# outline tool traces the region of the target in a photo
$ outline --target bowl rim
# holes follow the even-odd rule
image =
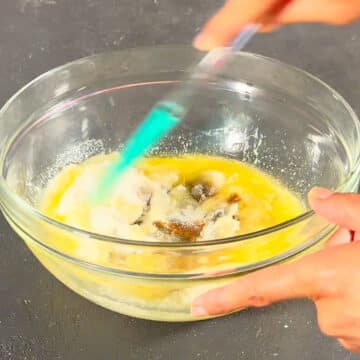
[[[29,217],[34,217],[60,229],[82,237],[90,238],[101,241],[134,246],[169,248],[195,248],[205,246],[213,246],[253,239],[258,237],[265,236],[297,224],[315,215],[314,211],[310,209],[295,217],[275,225],[249,233],[225,238],[206,241],[199,241],[191,243],[177,242],[170,243],[124,239],[113,236],[105,235],[81,229],[59,221],[47,216],[37,209],[26,202],[18,195],[10,189],[1,173],[0,180],[0,191],[14,203],[28,213]],[[109,56],[125,54],[131,51],[139,52],[154,51],[162,49],[169,50],[192,50],[195,54],[199,52],[191,47],[182,45],[162,45],[158,46],[150,46],[130,48],[119,50],[99,53],[74,60],[52,69],[36,77],[11,96],[0,109],[0,118],[5,114],[9,106],[30,87],[40,81],[49,77],[53,74],[70,66],[79,65],[83,62]],[[360,124],[359,119],[355,112],[343,96],[319,78],[304,70],[276,59],[259,54],[249,52],[237,51],[236,56],[259,59],[265,62],[274,63],[278,65],[300,74],[319,84],[332,93],[345,109],[354,122],[360,138]],[[334,191],[341,192],[350,181],[360,168],[360,150],[348,176]],[[7,147],[9,140],[7,139],[3,147]],[[3,206],[3,200],[1,195],[0,200],[0,205]],[[0,162],[3,162],[4,153]]]

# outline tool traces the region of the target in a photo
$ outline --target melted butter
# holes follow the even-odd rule
[[[153,182],[170,182],[169,187],[181,184],[185,185],[196,181],[203,173],[210,171],[222,174],[226,181],[214,197],[210,198],[201,205],[204,212],[214,209],[234,194],[238,195],[240,199],[238,206],[238,217],[240,221],[240,230],[230,236],[249,233],[270,227],[300,215],[304,210],[301,201],[283,185],[258,169],[247,164],[232,160],[216,157],[200,155],[163,158],[157,157],[145,158],[136,166],[145,176]],[[99,228],[92,226],[90,212],[93,210],[90,203],[86,200],[86,196],[90,196],[85,189],[93,190],[108,164],[115,160],[115,154],[94,157],[78,165],[73,165],[66,168],[51,182],[45,191],[40,203],[40,210],[47,215],[59,221],[91,231],[99,231]],[[115,209],[119,214],[125,214],[129,217],[124,222],[130,222],[135,219],[136,215],[131,218],[132,213],[137,214],[141,213],[142,204],[119,197],[107,203],[105,208],[96,212],[96,218],[108,218],[113,217],[115,221],[123,221],[116,217]],[[135,228],[129,232],[129,236],[138,234],[139,240],[146,239],[141,234],[141,229]],[[133,189],[126,188],[120,183],[118,192],[128,192]],[[66,201],[74,202],[64,210]],[[153,220],[164,220],[154,215]],[[110,231],[110,235],[119,235]],[[69,200],[65,201],[65,193]],[[130,182],[135,181],[131,177]],[[104,226],[106,234],[106,223]]]
[[[172,187],[192,183],[205,172],[211,171],[223,174],[225,181],[215,196],[205,201],[203,205],[205,211],[215,207],[235,193],[239,196],[238,213],[240,228],[236,235],[249,233],[270,227],[293,218],[303,213],[305,209],[298,197],[275,179],[256,168],[245,163],[218,157],[199,155],[178,157],[153,157],[144,159],[136,165],[140,172],[154,183],[162,182],[164,186]],[[97,242],[93,239],[84,240],[79,237],[49,230],[49,238],[61,252],[106,266],[130,271],[156,273],[189,273],[202,271],[219,272],[223,270],[256,263],[282,254],[303,241],[303,235],[299,235],[302,226],[295,226],[269,235],[235,243],[230,246],[216,248],[202,253],[184,253],[173,251],[155,249],[151,251],[139,252],[138,248],[134,251],[107,242]],[[86,198],[100,179],[107,167],[115,158],[116,154],[96,156],[78,165],[72,165],[62,170],[49,184],[42,194],[39,209],[48,216],[60,221],[88,230],[93,230],[91,219],[92,206]],[[109,285],[116,292],[141,299],[154,301],[169,296],[174,290],[156,283],[141,287],[113,279]],[[117,214],[125,209],[129,216],[139,210],[135,201],[130,207],[122,197],[115,196],[106,202],[106,212],[101,213],[101,207],[97,214],[100,218],[98,222],[106,227],[109,222],[109,218],[113,216],[112,222],[117,224]],[[138,227],[136,231],[127,235],[142,239],[146,236],[144,229]],[[85,281],[92,281],[79,271],[78,276]],[[120,186],[116,191],[121,195],[125,188]]]

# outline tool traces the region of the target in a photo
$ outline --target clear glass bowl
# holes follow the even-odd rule
[[[248,272],[283,261],[289,261],[318,248],[334,228],[308,210],[299,217],[271,228],[233,238],[200,243],[182,244],[147,243],[109,237],[83,231],[47,218],[35,209],[37,197],[51,177],[66,165],[80,162],[95,154],[117,150],[154,103],[183,77],[185,69],[199,61],[202,55],[187,46],[137,49],[97,55],[73,62],[44,74],[26,86],[10,99],[0,112],[1,173],[0,200],[2,211],[11,225],[47,269],[73,290],[96,303],[120,313],[147,319],[171,321],[192,321],[190,305],[193,298],[208,289],[230,282]],[[340,191],[355,191],[358,185],[359,167],[359,126],[357,117],[343,98],[328,86],[305,72],[265,57],[239,52],[223,75],[203,92],[181,126],[153,151],[158,154],[206,153],[233,158],[253,164],[279,179],[306,201],[306,194],[312,186],[319,185]]]

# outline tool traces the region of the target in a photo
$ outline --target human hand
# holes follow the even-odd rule
[[[278,265],[252,273],[224,287],[212,290],[196,299],[192,309],[194,315],[199,317],[220,315],[249,307],[261,307],[283,300],[297,298],[310,298],[315,302],[320,329],[327,335],[337,338],[343,346],[350,350],[360,352],[360,222],[360,195],[333,193],[324,189],[313,189],[309,195],[309,200],[312,207],[319,215],[340,226],[339,230],[332,236],[325,249],[292,263]]]
[[[258,19],[276,4],[278,0],[227,0],[225,4],[207,23],[198,36],[194,39],[194,46],[200,50],[210,50],[215,47],[224,46],[228,45],[236,36],[246,24],[257,21]],[[342,24],[350,22],[360,17],[360,0],[292,0],[278,16],[273,19],[274,26],[290,23],[309,22],[319,22],[337,24]]]

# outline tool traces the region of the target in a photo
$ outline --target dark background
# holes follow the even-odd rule
[[[321,360],[360,359],[360,356],[343,351],[336,341],[322,336],[317,327],[315,309],[310,302],[296,301],[279,304],[265,309],[245,311],[227,318],[198,323],[170,324],[137,320],[116,314],[96,306],[67,289],[42,268],[2,218],[0,217],[0,360],[27,359],[105,360],[120,359],[159,360],[173,359],[186,360],[197,359],[304,360],[308,359]],[[133,47],[161,44],[188,44],[203,22],[223,2],[218,0],[0,0],[0,101],[1,105],[19,88],[41,73],[74,59],[100,52]],[[300,67],[318,76],[339,91],[360,114],[360,23],[341,28],[313,25],[289,27],[273,34],[258,36],[247,49],[270,56]]]

